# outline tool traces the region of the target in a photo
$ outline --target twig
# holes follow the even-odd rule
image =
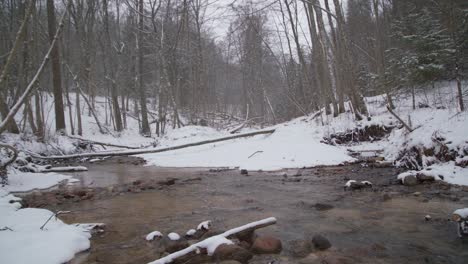
[[[263,153],[263,151],[257,151],[255,152],[248,157],[249,158],[250,158],[256,154],[259,153]]]
[[[43,230],[47,223],[54,217],[56,217],[61,214],[67,214],[72,212],[70,211],[58,211],[58,212],[50,216],[47,220],[40,228],[42,230]]]

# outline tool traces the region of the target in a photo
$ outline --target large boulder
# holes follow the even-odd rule
[[[402,181],[402,183],[406,186],[414,186],[418,184],[418,180],[416,176],[412,175],[409,175],[405,177]]]
[[[248,262],[253,256],[253,254],[249,251],[237,245],[233,244],[220,244],[215,250],[212,257],[214,261],[219,262],[225,260],[233,260],[237,261],[241,263],[248,263]]]
[[[282,248],[282,244],[280,240],[274,237],[270,236],[258,236],[254,241],[253,245],[252,245],[251,249],[254,253],[261,254],[276,254],[281,252]]]

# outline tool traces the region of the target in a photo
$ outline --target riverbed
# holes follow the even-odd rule
[[[321,234],[330,240],[333,248],[321,253],[337,263],[468,263],[468,242],[457,237],[455,224],[449,220],[454,209],[468,206],[468,189],[457,186],[435,183],[409,187],[398,184],[395,180],[398,170],[394,168],[371,168],[360,164],[341,166],[283,170],[274,172],[250,171],[244,176],[237,169],[189,168],[166,168],[145,166],[135,159],[112,159],[105,161],[86,165],[90,171],[72,174],[81,181],[78,185],[63,188],[83,188],[100,190],[101,194],[82,200],[73,200],[45,205],[50,210],[68,210],[73,213],[60,216],[66,223],[106,223],[105,232],[93,235],[91,249],[76,256],[70,264],[93,263],[146,263],[160,257],[153,244],[143,239],[150,231],[158,230],[165,234],[172,232],[183,234],[205,220],[212,220],[214,230],[225,230],[271,216],[277,217],[277,224],[257,231],[261,234],[267,234],[280,238],[283,244],[283,252],[278,255],[256,256],[252,263],[266,263],[276,259],[280,263],[298,263],[299,259],[294,256],[290,241],[310,238],[315,234]],[[342,188],[348,179],[372,181],[374,188],[352,191]],[[145,186],[145,182],[158,182],[153,188],[127,188],[127,186]]]

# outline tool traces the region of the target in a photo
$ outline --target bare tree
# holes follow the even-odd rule
[[[60,56],[59,49],[58,45],[54,45],[51,55],[51,62],[53,82],[54,105],[55,113],[55,123],[57,132],[62,133],[66,133],[66,129],[65,120],[63,100],[63,95],[60,64]],[[47,11],[49,39],[50,43],[54,42],[54,38],[56,31],[55,5],[53,0],[47,0]]]

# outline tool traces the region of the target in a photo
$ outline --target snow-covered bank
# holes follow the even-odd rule
[[[171,152],[139,155],[147,160],[149,165],[179,167],[238,167],[242,169],[255,170],[275,170],[284,168],[307,167],[322,165],[335,165],[347,162],[351,162],[355,160],[346,154],[346,148],[327,145],[320,142],[322,135],[318,132],[314,126],[298,119],[281,125],[275,126],[276,132],[271,135],[250,137],[250,138],[233,140],[207,145],[178,150]],[[198,129],[193,128],[194,132],[186,128],[186,133],[195,135],[190,139],[196,141],[219,136],[219,132],[215,130],[204,129],[200,137],[195,136]]]
[[[70,176],[51,172],[52,173],[40,173],[22,172],[15,170],[10,170],[8,176],[8,185],[1,187],[0,185],[0,190],[7,192],[30,192],[28,191],[47,189],[52,187],[58,184],[63,181],[66,181],[70,183],[77,181]]]
[[[90,247],[90,233],[79,227],[63,223],[60,219],[53,217],[41,231],[40,227],[55,213],[45,209],[29,208],[20,209],[21,205],[17,202],[11,202],[21,200],[0,188],[0,263],[28,264],[32,263],[43,264],[59,264],[64,263],[72,259],[75,254]]]
[[[88,231],[80,227],[65,224],[58,217],[51,217],[55,214],[47,209],[27,208],[21,209],[20,199],[9,192],[25,192],[53,187],[63,181],[71,182],[76,181],[69,176],[53,173],[33,173],[10,170],[9,177],[9,184],[0,188],[0,263],[4,263],[27,264],[31,263],[46,264],[60,264],[71,260],[76,253],[88,249],[90,245],[89,239],[91,235]],[[51,219],[41,231],[41,227],[50,217]]]

